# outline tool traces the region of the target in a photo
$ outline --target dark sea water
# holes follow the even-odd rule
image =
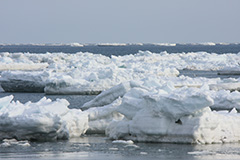
[[[97,44],[91,45],[92,44],[85,45],[81,47],[77,46],[65,45],[50,45],[52,44],[46,45],[1,45],[0,43],[0,52],[8,52],[13,53],[18,52],[41,53],[51,52],[49,53],[57,52],[70,53],[85,52],[89,52],[97,54],[100,54],[108,56],[115,55],[119,55],[134,54],[138,52],[140,50],[145,51],[147,50],[152,52],[157,53],[164,51],[166,51],[169,53],[195,52],[204,51],[210,53],[216,53],[220,54],[227,53],[239,53],[240,51],[240,44],[227,44],[229,45],[223,44],[208,45],[192,44],[177,44],[174,46],[163,46],[151,44],[135,45],[114,46],[110,45],[95,45]]]
[[[113,144],[111,140],[107,139],[104,135],[86,135],[81,137],[64,141],[48,142],[30,142],[30,146],[26,146],[12,145],[8,147],[0,146],[0,159],[62,159],[82,159],[93,160],[97,159],[104,160],[115,160],[125,159],[134,160],[157,159],[163,159],[180,160],[178,159],[190,160],[194,159],[199,160],[217,160],[223,159],[240,160],[240,144],[224,144],[202,145],[176,144],[150,143],[136,143],[137,147],[133,147],[122,144]],[[13,53],[18,52],[43,53],[50,52],[50,53],[57,52],[71,53],[73,54],[77,52],[89,52],[108,56],[115,55],[135,54],[140,50],[144,51],[147,50],[157,53],[164,51],[170,53],[193,52],[203,51],[211,53],[216,53],[220,54],[227,53],[234,53],[236,54],[240,52],[240,44],[233,44],[225,45],[217,44],[212,46],[208,45],[201,45],[179,44],[175,46],[161,46],[149,44],[144,45],[109,46],[99,45],[87,45],[82,47],[66,45],[0,45],[0,52],[9,52]],[[0,92],[0,98],[9,95],[14,95],[14,101],[18,100],[23,103],[30,101],[35,102],[39,100],[44,96],[53,100],[60,98],[67,99],[70,103],[69,108],[80,108],[85,103],[96,97],[89,95],[46,95],[43,93],[10,93]],[[193,71],[183,70],[180,74],[192,77],[203,77],[214,78],[219,76],[216,72],[208,71]],[[221,77],[222,78],[228,78],[229,76]]]

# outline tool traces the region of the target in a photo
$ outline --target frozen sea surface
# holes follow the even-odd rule
[[[77,138],[66,141],[46,142],[41,143],[37,142],[29,142],[30,146],[13,145],[6,147],[0,146],[0,159],[18,159],[16,160],[25,159],[82,159],[91,160],[95,159],[104,160],[113,159],[117,160],[124,159],[134,160],[151,159],[169,159],[174,160],[181,159],[188,160],[192,159],[201,160],[215,159],[213,160],[224,159],[229,159],[234,160],[240,159],[239,144],[230,144],[198,145],[174,144],[150,143],[135,143],[130,145],[122,143],[112,143],[112,141],[106,138],[102,135],[90,135]]]

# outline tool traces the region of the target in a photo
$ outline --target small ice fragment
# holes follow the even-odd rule
[[[135,143],[131,140],[126,140],[128,141],[122,140],[115,140],[111,142],[116,144],[118,143],[119,144],[133,144]]]
[[[18,141],[15,139],[4,139],[2,144],[0,146],[4,147],[8,147],[13,145],[24,146],[22,147],[27,147],[31,146],[29,142],[27,141]]]
[[[11,145],[11,144],[7,142],[3,142],[5,143],[0,144],[0,147],[10,147]]]
[[[79,146],[88,147],[92,146],[88,143],[80,143],[78,144],[74,144],[74,146]]]
[[[192,152],[188,152],[188,154],[193,155],[208,155],[211,154],[209,155],[216,154],[214,152],[204,151],[194,151]]]
[[[138,148],[140,148],[140,147],[134,144],[129,144],[123,147],[127,147]]]
[[[83,146],[88,147],[92,146],[88,143],[85,144],[83,144]]]
[[[3,142],[12,143],[14,143],[18,141],[15,139],[3,139]]]
[[[109,150],[113,151],[117,151],[119,149],[117,148],[109,148]]]
[[[18,145],[25,147],[30,147],[31,145],[27,142],[23,143],[21,143]]]
[[[232,114],[236,114],[237,112],[236,108],[234,108],[228,113]]]
[[[147,155],[149,153],[145,152],[140,152],[141,155]]]

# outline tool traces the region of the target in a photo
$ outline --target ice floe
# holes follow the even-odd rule
[[[240,109],[239,102],[240,93],[238,91],[232,92],[224,90],[217,91],[209,90],[209,86],[205,85],[199,88],[194,87],[185,87],[177,88],[173,87],[169,84],[162,85],[153,83],[152,87],[148,87],[143,85],[135,85],[134,87],[130,87],[126,90],[124,96],[122,90],[123,86],[119,85],[114,88],[103,92],[93,100],[87,103],[83,106],[95,110],[98,102],[100,107],[101,105],[109,106],[116,103],[117,96],[112,95],[119,95],[121,102],[114,106],[108,114],[118,112],[125,117],[114,120],[107,125],[105,132],[111,139],[120,139],[147,142],[162,142],[185,143],[199,143],[204,144],[215,143],[238,142],[240,138],[239,134],[240,130],[238,123],[240,122],[240,115],[235,108]],[[121,94],[117,94],[117,89],[118,87]],[[220,111],[215,111],[214,109],[218,109]]]
[[[84,47],[84,45],[79,43],[75,43],[77,42],[73,43],[68,44],[73,47]]]
[[[79,109],[69,109],[67,100],[61,99],[54,101],[44,98],[35,103],[29,102],[25,104],[13,101],[13,96],[0,98],[0,137],[5,146],[11,145],[12,141],[4,140],[14,138],[18,140],[41,140],[45,141],[78,137],[86,133],[105,133],[109,138],[119,140],[115,142],[126,140],[149,142],[197,143],[204,144],[234,142],[240,142],[240,117],[239,113],[240,107],[240,79],[228,78],[228,79],[196,77],[192,78],[185,76],[177,76],[182,69],[201,70],[219,70],[230,73],[234,73],[240,70],[239,62],[240,54],[224,54],[220,55],[212,53],[198,52],[170,54],[166,52],[154,53],[147,51],[141,51],[134,55],[106,57],[102,55],[87,53],[68,54],[62,53],[33,54],[27,53],[0,53],[1,73],[0,81],[2,88],[6,91],[44,92],[48,94],[100,94],[92,100],[86,103]]]
[[[29,142],[29,141],[26,140],[22,141],[18,141],[15,139],[3,139],[3,143],[0,143],[0,147],[6,147],[17,146],[26,147],[30,147],[31,146]]]
[[[206,42],[204,43],[198,43],[201,45],[211,46],[215,46],[217,44],[213,42]]]
[[[97,46],[127,46],[127,43],[98,43]]]
[[[117,144],[133,144],[135,143],[131,140],[115,140],[113,141],[112,142],[112,143]]]
[[[153,45],[160,46],[176,46],[178,44],[174,43],[153,43]]]
[[[50,99],[43,98],[38,102],[34,103],[30,102],[23,104],[17,101],[17,102],[12,101],[13,96],[8,96],[0,99],[0,140],[5,139],[9,139],[14,138],[18,140],[30,140],[49,141],[59,139],[67,139],[73,137],[78,137],[84,133],[85,133],[88,128],[88,115],[80,110],[72,109],[68,109],[69,102],[63,99],[59,99],[55,101],[51,101]]]
[[[44,98],[38,102],[34,103],[30,102],[23,104],[19,102],[12,102],[13,96],[9,96],[0,98],[0,140],[15,138],[18,140],[47,140],[66,139],[73,137],[78,137],[85,133],[99,133],[106,134],[110,139],[119,140],[113,143],[124,142],[123,140],[128,140],[144,142],[161,142],[206,144],[236,142],[240,141],[240,130],[239,126],[240,120],[240,115],[238,111],[240,108],[240,92],[237,91],[231,92],[227,90],[210,90],[209,85],[204,84],[200,87],[190,87],[184,86],[175,88],[172,83],[167,83],[163,84],[151,79],[145,79],[141,81],[131,81],[122,83],[103,92],[90,101],[86,103],[79,109],[70,109],[66,106],[70,104],[64,99],[54,101]]]
[[[46,80],[48,79],[49,75],[49,73],[47,72],[43,72],[39,71],[33,72],[12,71],[12,72],[7,71],[2,73],[1,83],[1,87],[7,92],[44,92],[44,89],[46,85]]]
[[[238,123],[240,122],[240,116],[234,108],[232,111],[212,111],[209,106],[214,105],[214,99],[210,97],[207,93],[200,89],[196,88],[181,88],[168,93],[160,91],[155,93],[135,89],[126,93],[123,97],[122,104],[117,109],[120,113],[124,115],[125,119],[118,121],[114,121],[106,128],[106,134],[113,139],[124,139],[145,142],[163,142],[186,143],[199,143],[204,144],[215,143],[238,142],[240,138],[239,134],[240,130]]]
[[[7,91],[27,91],[26,88],[31,92],[38,90],[43,91],[48,94],[98,94],[103,91],[123,82],[134,80],[139,80],[148,77],[157,77],[159,81],[165,77],[173,77],[179,75],[179,70],[185,69],[198,70],[222,70],[226,69],[230,73],[231,71],[238,72],[240,69],[239,64],[240,58],[240,54],[220,54],[201,52],[179,53],[171,53],[164,52],[158,53],[154,53],[147,51],[139,51],[139,53],[133,55],[117,56],[107,57],[99,54],[85,53],[80,52],[75,54],[57,53],[36,54],[24,53],[7,53],[9,52],[0,53],[1,70],[8,70],[1,73],[1,81],[3,89]],[[9,71],[11,70],[19,70],[17,71]],[[32,70],[30,72],[25,70]]]

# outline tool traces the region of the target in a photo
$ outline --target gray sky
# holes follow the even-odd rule
[[[235,43],[240,42],[240,0],[0,0],[0,43],[70,43],[74,42],[83,43],[102,43],[107,42],[111,43],[115,42],[120,43],[182,43],[221,42]]]

